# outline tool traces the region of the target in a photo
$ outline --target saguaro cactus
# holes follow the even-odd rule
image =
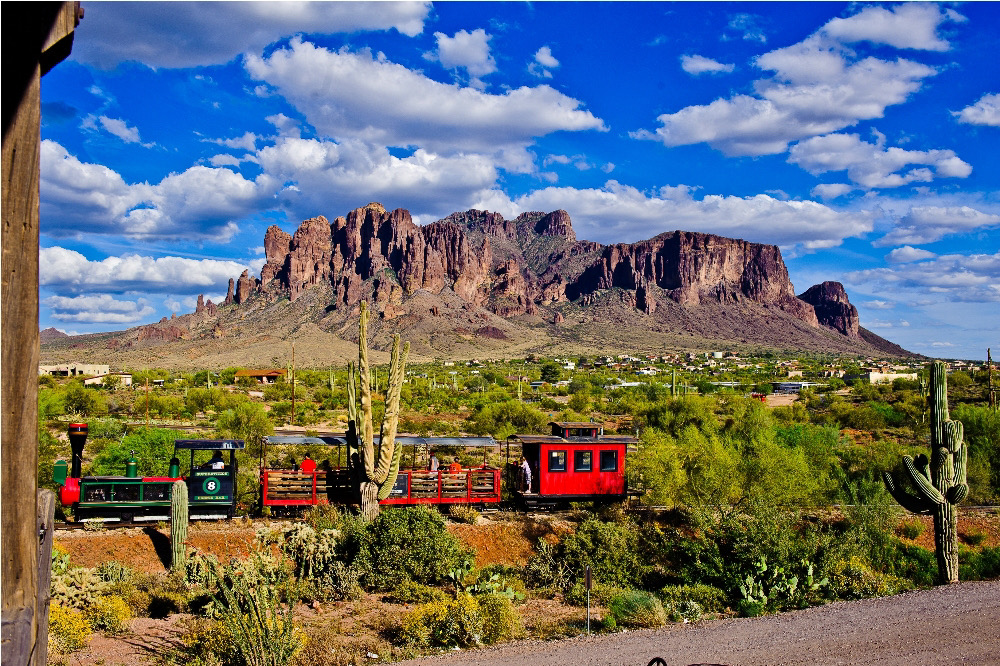
[[[351,455],[357,450],[360,462],[355,470],[359,490],[361,513],[368,518],[374,518],[379,512],[379,500],[387,498],[397,478],[401,448],[396,446],[395,438],[398,424],[401,390],[409,347],[408,341],[400,352],[400,339],[398,334],[394,336],[386,399],[386,406],[380,430],[380,442],[377,448],[374,443],[371,378],[368,356],[367,334],[368,314],[367,302],[362,302],[359,331],[359,359],[358,370],[360,389],[360,420],[356,400],[356,379],[353,365],[349,365],[348,389],[348,450]]]
[[[185,481],[178,480],[173,483],[171,498],[170,523],[171,565],[171,571],[183,571],[186,565],[186,549],[188,518],[188,490]]]
[[[931,459],[922,454],[913,459],[909,455],[903,458],[906,474],[915,493],[911,493],[896,484],[891,472],[884,473],[884,481],[889,491],[900,505],[914,513],[933,514],[935,534],[935,546],[940,584],[958,582],[957,525],[957,505],[965,499],[968,493],[966,472],[967,450],[963,440],[963,423],[949,419],[946,368],[943,362],[935,361],[930,368],[929,404],[931,420],[930,437]]]

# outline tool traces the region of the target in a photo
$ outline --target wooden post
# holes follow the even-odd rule
[[[2,544],[2,665],[46,664],[48,584],[39,578],[40,539],[35,518],[39,510],[36,482],[38,429],[37,406],[37,378],[39,354],[38,300],[40,111],[41,76],[70,54],[75,26],[82,14],[77,3],[4,3],[2,16],[4,88],[2,156],[2,293],[0,387],[2,410],[0,505],[0,540]]]

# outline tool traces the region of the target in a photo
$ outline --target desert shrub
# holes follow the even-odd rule
[[[853,557],[837,562],[830,570],[830,586],[838,598],[845,599],[859,599],[863,598],[885,596],[912,589],[913,585],[908,581],[893,575],[880,572],[873,569],[860,557]]]
[[[222,569],[214,569],[217,593],[215,598],[220,609],[220,618],[232,640],[241,662],[249,666],[281,666],[290,664],[303,645],[304,635],[295,625],[293,607],[282,608],[277,594],[271,586],[250,580],[245,576],[223,574]]]
[[[216,556],[197,551],[187,558],[185,570],[185,579],[187,583],[200,587],[207,588],[214,580],[213,570],[219,566],[219,562]]]
[[[471,524],[475,524],[480,516],[480,512],[468,505],[462,504],[451,504],[448,509],[449,517],[457,522]]]
[[[984,547],[979,552],[968,549],[959,548],[959,557],[960,563],[959,576],[961,580],[987,580],[1000,578],[1000,547]]]
[[[124,471],[126,461],[133,451],[138,462],[138,472],[140,476],[156,476],[164,473],[167,469],[174,450],[174,443],[177,433],[171,430],[154,428],[139,427],[119,440],[112,440],[95,456],[90,472],[95,475],[121,475]]]
[[[364,547],[364,573],[366,586],[378,590],[390,590],[406,579],[429,584],[443,581],[449,571],[457,567],[465,558],[465,554],[457,539],[447,531],[444,519],[439,512],[420,507],[384,510],[368,527]]]
[[[89,639],[92,630],[83,613],[76,609],[66,607],[60,604],[51,604],[49,612],[49,644],[56,652],[65,654],[83,648]]]
[[[556,557],[561,559],[572,577],[582,578],[586,567],[591,566],[593,579],[608,586],[630,587],[640,579],[643,568],[638,549],[638,530],[632,522],[606,523],[594,518],[587,518],[575,532],[563,537],[557,546]]]
[[[311,507],[305,511],[302,518],[304,522],[317,532],[321,532],[327,529],[338,529],[343,520],[340,512],[335,505],[327,504],[319,504]]]
[[[666,624],[666,614],[661,601],[654,595],[648,592],[639,590],[628,590],[617,595],[609,603],[607,613],[609,617],[613,618],[615,626],[634,628],[651,628],[660,627]]]
[[[747,573],[739,586],[739,595],[735,607],[740,614],[750,617],[754,617],[769,612],[803,608],[820,602],[828,591],[829,581],[825,578],[817,580],[814,574],[814,566],[809,561],[804,560],[796,564],[769,564],[763,554],[753,569]]]
[[[459,594],[456,598],[448,602],[440,601],[432,602],[419,607],[404,617],[400,630],[400,636],[405,643],[416,646],[450,646],[455,645],[465,647],[482,643],[483,617],[476,599],[467,594]]]
[[[960,539],[966,544],[973,547],[980,546],[986,538],[986,534],[979,531],[975,531],[971,532],[960,532],[959,535]]]
[[[409,604],[423,604],[436,601],[443,601],[448,598],[446,593],[439,589],[409,580],[405,580],[395,587],[389,595],[390,599],[398,603]]]
[[[127,581],[133,576],[133,570],[124,564],[114,560],[110,560],[102,563],[94,569],[94,573],[102,580],[108,583],[113,584]]]
[[[530,588],[552,588],[560,590],[566,589],[572,586],[575,579],[575,574],[571,572],[562,557],[557,557],[557,548],[543,539],[539,539],[536,553],[527,563],[524,570],[524,581]]]
[[[897,533],[902,537],[913,540],[921,536],[925,530],[925,525],[920,521],[914,518],[903,521],[897,528]]]
[[[184,576],[174,574],[166,575],[133,573],[129,578],[109,585],[106,593],[119,596],[129,607],[135,616],[158,618],[163,618],[171,614],[187,611],[190,595]]]
[[[686,602],[696,602],[705,612],[720,612],[726,608],[726,593],[719,588],[702,584],[694,584],[692,585],[667,585],[659,591],[658,595],[666,606],[677,608]]]
[[[489,644],[511,640],[524,633],[520,617],[515,609],[512,601],[508,596],[498,593],[489,593],[475,597],[483,619],[482,642]]]
[[[613,599],[627,590],[624,588],[597,583],[593,585],[590,594],[591,603],[607,606]],[[585,585],[581,582],[577,582],[564,594],[564,602],[578,606],[584,606],[587,602],[587,591]]]
[[[240,656],[232,636],[224,622],[201,617],[192,617],[181,620],[181,641],[182,647],[167,655],[166,663],[181,663],[191,666],[242,666]]]
[[[695,622],[701,619],[705,610],[698,602],[687,600],[672,604],[665,604],[664,608],[669,620],[675,622]]]
[[[85,616],[92,628],[111,634],[119,634],[126,630],[133,616],[132,610],[122,597],[115,595],[109,595],[98,599],[88,606],[85,612]]]
[[[529,433],[542,431],[548,419],[542,412],[517,400],[507,400],[498,402],[489,402],[468,417],[468,431],[474,434],[491,435],[499,439],[514,433]],[[561,408],[560,404],[556,405],[556,409]]]
[[[83,568],[71,568],[67,568],[53,571],[50,586],[50,593],[53,604],[82,611],[110,589],[108,585],[93,569]]]

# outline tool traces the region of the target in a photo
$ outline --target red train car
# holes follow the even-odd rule
[[[380,502],[384,505],[449,504],[493,504],[501,502],[501,469],[486,465],[486,450],[500,446],[491,437],[420,437],[403,435],[395,439],[403,448],[401,468],[388,498]],[[260,472],[261,484],[261,506],[280,512],[326,503],[347,504],[356,502],[351,481],[354,461],[346,459],[347,443],[345,435],[317,437],[275,436],[266,438],[268,446],[293,445],[319,445],[331,448],[331,455],[319,463],[307,458],[293,468],[277,468],[262,464]],[[483,466],[431,471],[426,464],[418,465],[418,459],[426,461],[430,451],[447,448],[481,448],[484,453]],[[267,448],[262,456],[267,460]]]
[[[598,424],[583,422],[550,422],[551,435],[512,435],[508,442],[520,443],[521,453],[531,469],[530,487],[526,487],[520,464],[510,466],[509,480],[515,496],[528,508],[560,505],[578,501],[622,501],[636,494],[627,488],[625,470],[628,447],[637,443],[636,438],[628,436],[605,436]]]

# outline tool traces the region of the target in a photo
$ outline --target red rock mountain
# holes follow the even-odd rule
[[[560,341],[595,350],[642,344],[654,348],[727,342],[744,346],[901,355],[908,353],[860,327],[857,314],[841,284],[828,281],[796,296],[778,247],[694,232],[672,231],[638,243],[605,245],[577,239],[568,212],[528,212],[510,221],[495,213],[472,209],[420,227],[405,209],[389,210],[373,202],[331,221],[321,215],[304,221],[292,235],[272,225],[264,237],[266,262],[257,278],[247,271],[230,282],[225,301],[220,306],[200,298],[196,312],[173,319],[160,337],[143,330],[142,339],[153,340],[181,337],[178,327],[186,327],[192,341],[243,335],[254,326],[271,334],[288,335],[307,323],[338,337],[351,337],[359,301],[367,300],[379,316],[372,322],[376,337],[399,331],[429,354],[455,353],[451,340],[466,339],[471,354],[482,348],[531,351]]]

